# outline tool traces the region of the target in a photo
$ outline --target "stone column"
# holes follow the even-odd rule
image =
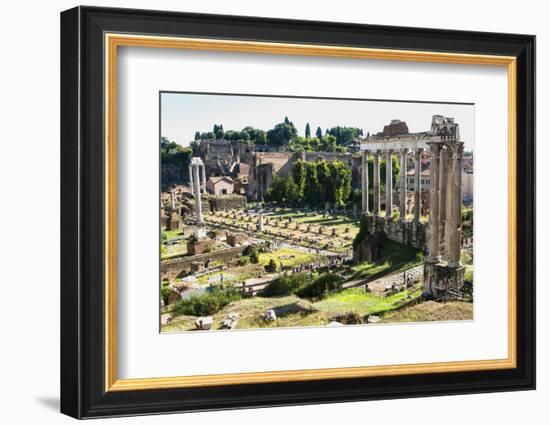
[[[374,151],[373,162],[373,214],[377,216],[380,212],[380,155],[379,151]]]
[[[406,220],[406,210],[407,188],[407,158],[408,148],[403,148],[400,153],[401,157],[400,166],[400,216],[402,220]]]
[[[201,196],[200,186],[199,169],[200,166],[196,165],[193,166],[194,178],[194,184],[195,206],[195,213],[197,222],[202,225],[204,221],[202,213]]]
[[[430,204],[428,228],[428,255],[427,262],[435,263],[440,260],[439,218],[439,164],[441,144],[437,142],[430,142]]]
[[[368,192],[369,188],[368,173],[368,151],[362,151],[362,172],[361,176],[362,198],[362,213],[369,213],[369,203]]]
[[[175,196],[173,191],[170,191],[170,201],[171,211],[174,211],[175,209]]]
[[[201,170],[202,168],[202,193],[206,194],[206,180],[205,169],[205,165],[202,165]]]
[[[452,173],[449,174],[449,183],[447,188],[448,194],[447,194],[449,202],[447,208],[446,234],[448,257],[448,266],[453,268],[460,267],[461,236],[462,212],[462,180],[463,142],[454,142],[450,152],[451,156]]]
[[[386,150],[386,185],[385,183],[386,190],[386,218],[391,218],[393,198],[393,193],[392,160],[392,150]]]
[[[194,194],[194,189],[193,176],[192,167],[190,164],[188,168],[189,170],[189,185],[191,190],[191,194]]]
[[[419,222],[421,213],[421,187],[420,183],[421,179],[421,150],[416,150],[414,153],[415,170],[414,189],[414,220]]]
[[[449,149],[447,146],[443,146],[440,152],[440,165],[439,188],[440,192],[439,196],[440,200],[439,214],[440,218],[439,235],[441,242],[445,248],[441,252],[442,257],[447,257],[447,246],[445,234],[447,203],[447,194],[448,176],[450,171],[449,154]]]

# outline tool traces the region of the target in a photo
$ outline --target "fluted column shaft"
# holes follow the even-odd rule
[[[402,220],[406,220],[406,214],[407,184],[406,186],[407,178],[407,157],[408,149],[401,149],[400,156],[401,154],[400,161],[400,216]]]
[[[373,213],[376,215],[380,213],[380,153],[376,150],[373,155]]]
[[[441,147],[439,143],[431,142],[430,145],[430,206],[428,228],[428,257],[427,261],[432,262],[438,262],[440,258],[439,220],[439,169],[440,149]]]
[[[362,151],[362,172],[361,176],[362,198],[362,213],[369,213],[369,203],[368,192],[369,188],[368,169],[368,151]]]
[[[421,188],[420,184],[421,172],[421,151],[417,150],[414,154],[415,169],[414,188],[414,220],[418,222],[420,218],[421,206]]]
[[[203,164],[201,168],[202,170],[202,193],[206,194],[206,180],[205,167]]]
[[[390,218],[392,213],[393,193],[393,186],[392,163],[392,151],[388,150],[386,153],[386,185],[385,183],[386,191],[386,218]]]
[[[189,170],[189,184],[191,192],[191,194],[194,194],[194,187],[193,176],[192,167],[190,164],[188,168]]]
[[[450,183],[447,190],[449,191],[448,195],[449,201],[447,213],[446,232],[447,235],[448,267],[460,267],[460,261],[461,235],[462,230],[461,226],[462,222],[462,182],[463,142],[456,142],[452,149],[452,174],[449,175]]]
[[[448,253],[447,248],[446,233],[445,229],[447,216],[447,195],[448,179],[452,164],[451,166],[449,151],[449,147],[445,146],[440,150],[440,168],[439,185],[440,195],[439,193],[440,205],[439,215],[440,219],[439,234],[440,239],[444,246],[444,251],[441,252],[442,257],[446,258]]]
[[[196,219],[199,224],[203,223],[202,207],[201,202],[201,193],[200,186],[199,165],[193,166],[194,178],[194,183],[195,205],[195,209]]]

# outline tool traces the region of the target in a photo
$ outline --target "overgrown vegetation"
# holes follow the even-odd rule
[[[172,186],[187,183],[188,179],[188,165],[192,154],[192,150],[177,144],[164,137],[162,137],[160,142],[161,184],[162,191],[166,191]]]
[[[334,273],[326,273],[307,283],[296,290],[295,294],[301,298],[317,298],[336,290],[340,289],[344,280],[342,277]]]
[[[324,207],[326,202],[340,207],[344,206],[351,193],[351,170],[342,162],[338,160],[328,162],[323,159],[312,162],[298,160],[293,162],[291,176],[283,177],[275,177],[265,197],[266,201],[295,205],[307,205],[311,207],[319,206]]]
[[[234,288],[222,289],[218,287],[214,287],[204,294],[193,296],[187,299],[181,300],[173,307],[173,314],[178,315],[205,316],[213,315],[231,302],[243,298],[243,294],[235,289]]]
[[[303,272],[294,274],[287,276],[283,276],[275,280],[265,287],[259,294],[260,296],[269,297],[279,296],[296,295],[301,298],[316,298],[324,296],[333,291],[340,289],[344,279],[338,275],[331,273],[325,273],[315,277]]]

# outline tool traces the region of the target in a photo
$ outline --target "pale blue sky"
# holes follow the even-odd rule
[[[287,116],[295,125],[300,135],[304,135],[306,123],[310,123],[313,135],[318,125],[324,130],[337,125],[362,128],[366,132],[377,133],[392,119],[400,119],[407,122],[410,132],[429,131],[432,115],[438,114],[454,118],[460,125],[461,136],[467,150],[473,149],[474,137],[474,105],[441,104],[355,100],[334,100],[221,95],[177,93],[161,93],[161,135],[185,147],[193,140],[195,131],[205,132],[211,131],[214,124],[223,124],[225,130],[240,130],[248,125],[268,131]]]

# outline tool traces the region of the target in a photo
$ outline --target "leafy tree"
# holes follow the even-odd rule
[[[320,140],[322,139],[323,135],[322,129],[319,127],[317,127],[316,133],[316,137]]]
[[[318,205],[320,203],[319,196],[319,185],[317,177],[317,167],[315,163],[311,162],[305,162],[305,181],[306,183],[304,187],[304,199],[307,205],[312,206]]]
[[[350,144],[354,142],[357,137],[363,135],[363,130],[359,128],[351,127],[345,127],[338,126],[327,129],[327,133],[335,137],[336,139],[336,144],[341,146],[345,146]]]
[[[198,131],[196,131],[194,136],[194,140],[200,140],[200,132]]]
[[[320,146],[320,150],[324,152],[334,152],[336,149],[336,139],[334,136],[330,135],[326,135],[321,139]]]
[[[249,136],[249,140],[253,141],[256,145],[265,145],[267,142],[267,136],[265,131],[250,126],[246,126],[242,131],[243,132],[247,132]]]
[[[350,194],[351,190],[351,185],[352,175],[351,170],[342,162],[337,160],[329,163],[330,175],[330,192],[334,197],[334,202],[340,207],[344,205]]]
[[[311,138],[311,130],[309,122],[306,124],[305,131],[305,136],[307,139]]]
[[[298,199],[302,199],[304,195],[304,189],[306,177],[305,166],[305,162],[299,160],[292,163],[292,177],[297,187],[298,195]]]
[[[227,131],[226,131],[224,135],[224,139],[230,141],[236,141],[240,139],[241,138],[241,134],[239,131],[229,130]]]
[[[188,178],[188,173],[187,171],[190,159],[192,155],[192,149],[182,146],[163,137],[162,137],[160,142],[161,170],[161,189],[164,191],[174,185],[187,183]]]
[[[213,127],[213,132],[216,138],[216,139],[220,140],[224,138],[224,134],[223,125],[216,125],[216,123]]]
[[[298,187],[291,176],[283,177],[276,175],[266,194],[265,200],[269,202],[278,202],[286,204],[294,204],[299,201],[300,197],[299,191]]]
[[[330,180],[331,178],[329,166],[326,160],[319,160],[315,162],[318,187],[318,199],[316,204],[324,204],[327,200],[331,201],[331,199],[328,199],[331,194],[329,194]]]
[[[291,140],[297,137],[297,131],[293,123],[290,122],[286,116],[285,118],[285,122],[277,124],[275,127],[267,132],[267,138],[268,144],[274,147],[281,147],[289,144]]]

